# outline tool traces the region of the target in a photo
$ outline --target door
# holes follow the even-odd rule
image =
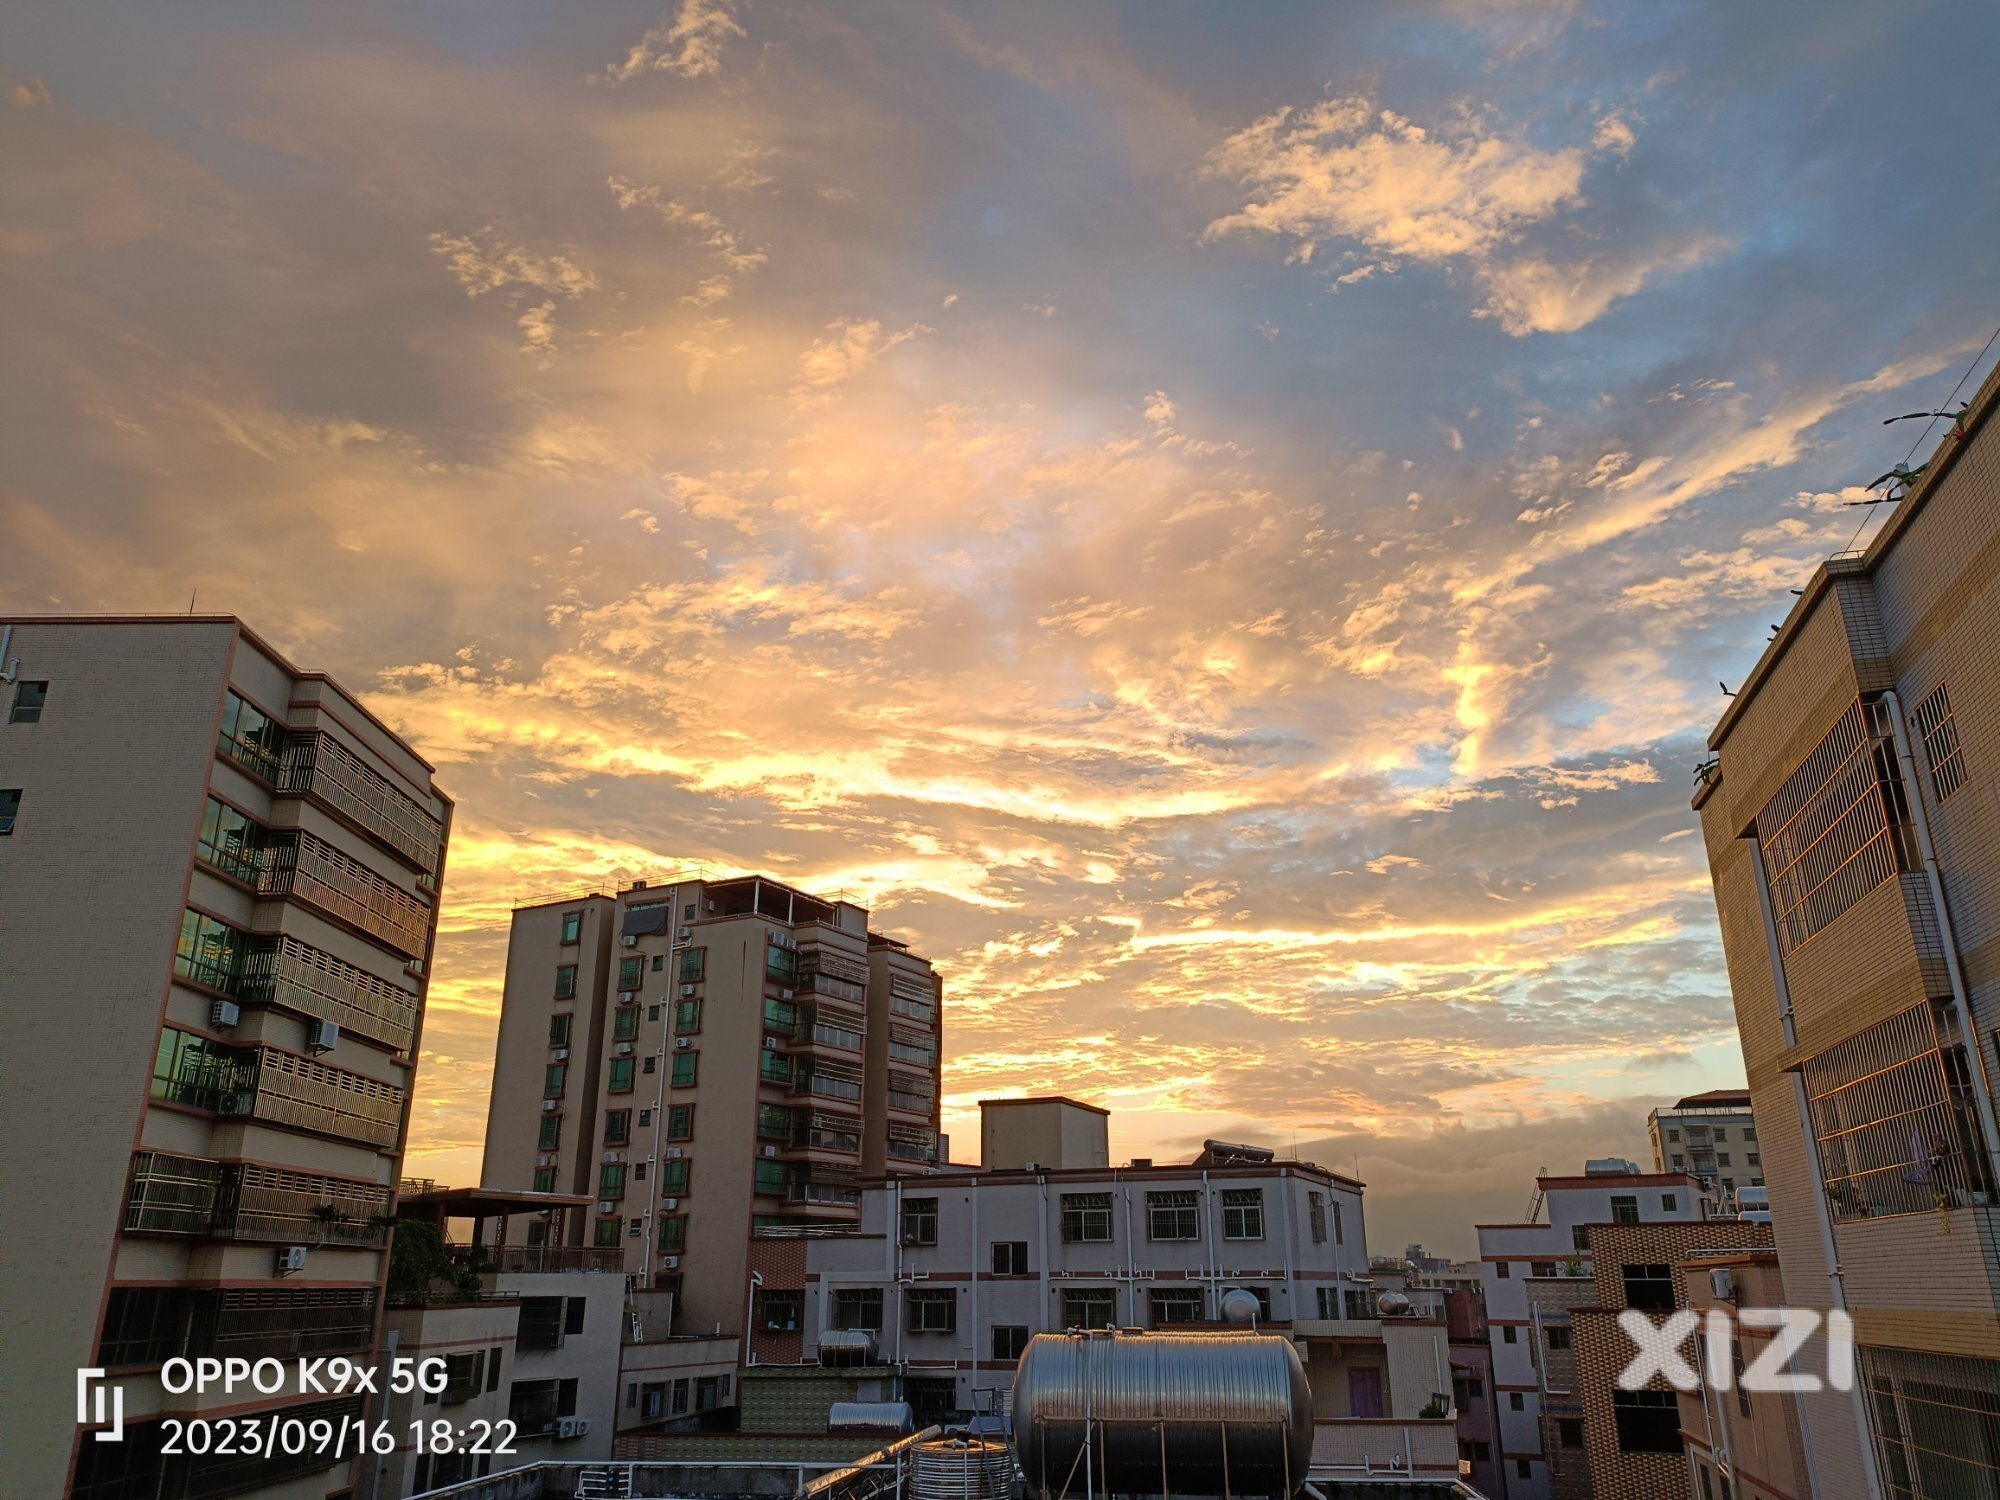
[[[1356,1367],[1349,1370],[1350,1415],[1355,1418],[1379,1418],[1383,1416],[1381,1369],[1373,1367]]]

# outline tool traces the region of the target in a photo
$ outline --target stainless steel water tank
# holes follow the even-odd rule
[[[1005,1442],[975,1437],[954,1437],[918,1444],[914,1449],[906,1491],[911,1500],[1011,1500],[1013,1493],[1013,1461]]]
[[[1017,1460],[1031,1494],[1083,1494],[1085,1433],[1089,1431],[1090,1484],[1099,1493],[1159,1495],[1290,1495],[1306,1482],[1312,1443],[1311,1394],[1300,1359],[1288,1338],[1245,1333],[1093,1333],[1039,1335],[1030,1341],[1017,1368],[1012,1396]]]

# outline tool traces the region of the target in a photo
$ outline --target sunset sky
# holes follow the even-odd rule
[[[235,612],[305,668],[328,670],[416,743],[458,804],[409,1171],[475,1181],[509,908],[518,895],[705,864],[851,895],[946,975],[946,1126],[970,1155],[978,1097],[1061,1090],[1111,1108],[1114,1156],[1185,1154],[1207,1135],[1269,1143],[1363,1175],[1373,1249],[1471,1250],[1473,1221],[1520,1216],[1535,1167],[1642,1150],[1649,1107],[1742,1076],[1690,790],[1704,735],[1817,560],[1855,537],[1859,491],[1918,435],[1880,419],[1942,401],[1992,330],[2000,297],[1998,6],[1449,0],[1393,5],[605,3],[179,4],[11,6],[0,20],[0,250],[6,285],[0,599],[30,612]]]

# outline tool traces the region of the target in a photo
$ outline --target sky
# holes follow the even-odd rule
[[[1992,331],[2000,291],[1995,6],[1843,0],[1775,5],[1468,0],[1362,5],[745,3],[15,5],[0,16],[1,598],[20,612],[235,612],[304,668],[330,671],[417,746],[457,804],[408,1172],[476,1181],[510,907],[521,895],[675,871],[755,871],[866,903],[946,977],[945,1124],[970,1156],[980,1097],[1060,1090],[1111,1109],[1113,1155],[1184,1156],[1208,1136],[1276,1145],[1365,1179],[1371,1249],[1472,1250],[1472,1223],[1520,1218],[1537,1168],[1644,1153],[1648,1109],[1743,1076],[1690,797],[1705,734],[1814,566],[1874,515],[1848,504],[1918,436],[1881,419],[1942,402]]]

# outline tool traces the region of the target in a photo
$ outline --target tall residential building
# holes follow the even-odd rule
[[[362,1415],[362,1397],[283,1390],[170,1394],[159,1377],[170,1357],[340,1355],[366,1362],[380,1331],[386,1217],[394,1211],[451,808],[423,760],[326,676],[298,671],[232,617],[22,619],[0,631],[0,981],[6,993],[4,1255],[7,1490],[105,1500],[133,1497],[325,1494],[351,1481],[352,1458],[163,1456],[162,1417],[270,1412],[305,1419]],[[123,1392],[125,1440],[98,1443],[76,1426],[78,1367],[100,1366]]]
[[[744,1331],[757,1264],[754,1241],[787,1240],[857,1220],[861,1177],[930,1167],[938,1154],[940,980],[903,942],[869,930],[867,910],[849,901],[820,899],[766,877],[682,877],[521,906],[513,915],[482,1180],[488,1189],[590,1194],[595,1211],[569,1231],[573,1243],[623,1248],[626,1274],[675,1293],[680,1332]],[[516,1225],[520,1241],[539,1244],[545,1225]]]
[[[1595,1225],[1702,1220],[1707,1210],[1700,1183],[1686,1173],[1647,1174],[1625,1161],[1609,1158],[1590,1162],[1582,1175],[1537,1178],[1535,1214],[1526,1222],[1477,1226],[1500,1442],[1499,1467],[1507,1500],[1582,1500],[1590,1494],[1583,1445],[1583,1413],[1566,1336],[1546,1337],[1545,1326],[1566,1324],[1570,1309],[1593,1301],[1591,1230]]]
[[[1719,1089],[1685,1097],[1670,1108],[1653,1110],[1647,1118],[1655,1172],[1686,1171],[1700,1179],[1716,1199],[1725,1206],[1734,1203],[1738,1188],[1766,1185],[1750,1096],[1748,1089]]]
[[[2000,1492],[2000,1231],[1993,1199],[2000,1163],[1993,1088],[2000,1003],[2000,433],[1991,430],[2000,379],[1996,371],[1953,427],[1865,552],[1840,554],[1820,566],[1713,731],[1697,794],[1788,1303],[1852,1314],[1862,1377],[1853,1394],[1824,1393],[1801,1402],[1825,1498]]]

